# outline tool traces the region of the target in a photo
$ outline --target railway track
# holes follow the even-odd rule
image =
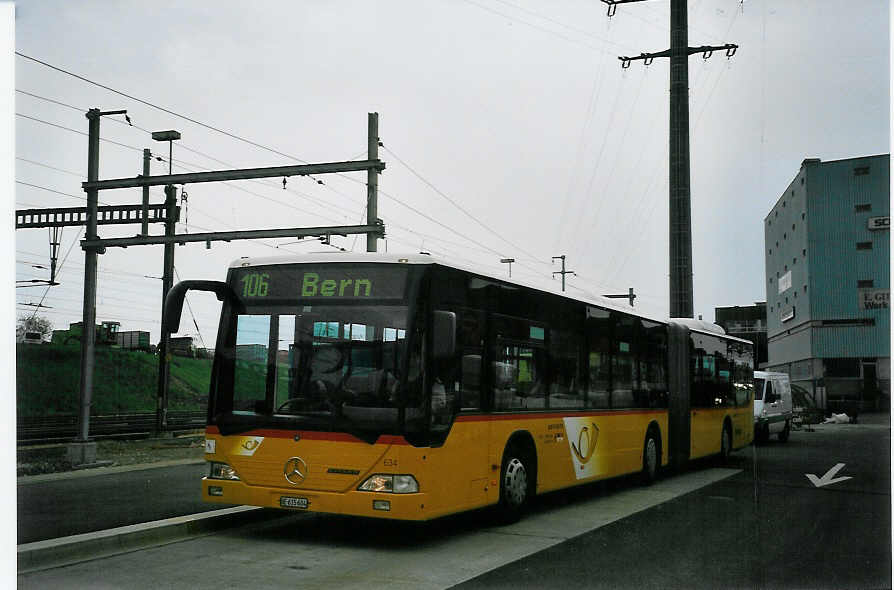
[[[74,415],[59,415],[57,416],[17,418],[17,443],[21,445],[45,444],[71,441],[78,433],[78,417]],[[89,435],[91,439],[132,438],[149,436],[155,433],[156,416],[154,412],[90,416]],[[204,428],[206,424],[206,411],[190,411],[188,412],[168,412],[167,432]]]

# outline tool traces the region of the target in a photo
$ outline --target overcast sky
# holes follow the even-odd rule
[[[380,177],[379,215],[386,224],[388,252],[432,251],[506,271],[499,258],[514,257],[513,277],[550,278],[552,256],[566,255],[571,284],[599,293],[623,293],[635,287],[638,308],[661,317],[668,315],[668,60],[622,69],[617,56],[666,50],[669,36],[669,0],[621,5],[611,20],[599,0],[487,0],[244,2],[80,2],[42,0],[17,2],[15,49],[27,56],[276,151],[259,148],[19,56],[15,58],[16,207],[82,206],[87,157],[87,108],[127,109],[135,127],[103,118],[100,179],[139,175],[144,146],[167,160],[167,145],[152,141],[146,131],[179,129],[183,138],[174,145],[174,172],[366,158],[367,112],[378,112],[385,172]],[[690,57],[691,168],[695,313],[711,321],[716,306],[746,305],[765,300],[762,220],[806,158],[837,159],[890,152],[889,7],[885,0],[690,0],[689,45],[737,43],[736,56]],[[188,198],[177,232],[352,224],[365,220],[365,173],[318,176],[325,184],[294,176],[283,191],[281,179],[186,186]],[[100,257],[97,320],[120,320],[122,330],[149,330],[158,339],[161,280],[162,264],[161,246],[112,249]],[[318,242],[279,246],[293,239],[176,247],[178,277],[224,279],[228,263],[237,257],[324,250]],[[42,312],[60,329],[81,317],[84,259],[76,228],[67,228],[61,238],[59,286],[48,290]],[[47,278],[50,240],[46,229],[16,231],[16,280]],[[203,341],[213,347],[219,308],[212,296],[190,296]],[[47,288],[17,288],[17,313],[28,313]],[[140,189],[101,192],[100,201],[110,204],[139,203]],[[134,235],[140,228],[100,226],[101,237]],[[335,246],[363,251],[364,238],[332,238]],[[152,174],[166,173],[168,162],[153,161]]]

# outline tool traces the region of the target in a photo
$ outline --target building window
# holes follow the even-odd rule
[[[788,266],[786,265],[784,265],[784,270],[787,271],[788,271]]]
[[[858,242],[856,245],[857,250],[867,250],[872,249],[872,242],[870,241],[868,242]]]
[[[792,231],[795,231],[795,226],[796,228],[795,224],[792,224]]]
[[[786,201],[783,200],[782,205],[784,209],[786,206]],[[792,194],[793,196],[793,192],[792,190]]]
[[[871,205],[870,203],[867,203],[863,204],[856,204],[855,207],[855,212],[864,212],[871,211]]]
[[[855,167],[854,170],[854,176],[868,175],[870,169],[867,165],[867,167]]]
[[[802,256],[805,257],[806,257],[806,249],[802,249]]]
[[[802,220],[804,220],[806,216],[806,213],[802,212],[802,217],[801,215]]]
[[[807,285],[804,285],[803,287],[803,291],[806,293],[807,291],[807,287],[808,289]]]
[[[797,260],[796,256],[794,259],[793,257],[793,267],[796,264]]]
[[[772,255],[772,249],[769,249],[768,251],[768,255]]]
[[[784,232],[783,237],[784,240],[787,239],[787,233],[785,233]]]
[[[858,288],[873,288],[874,286],[874,280],[869,279],[871,280],[858,280],[857,283]]]
[[[801,185],[805,184],[804,183],[804,179],[805,178],[801,177],[800,182]]]

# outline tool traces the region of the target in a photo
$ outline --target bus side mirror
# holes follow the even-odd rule
[[[186,280],[178,283],[171,288],[165,298],[163,313],[163,319],[162,332],[175,333],[179,331],[179,325],[186,292],[190,290],[214,292],[219,301],[228,301],[233,304],[239,309],[243,307],[241,302],[233,289],[226,282],[202,280]]]
[[[433,312],[433,332],[432,336],[433,352],[433,358],[438,359],[450,358],[455,355],[456,347],[456,313],[448,311],[436,311]]]

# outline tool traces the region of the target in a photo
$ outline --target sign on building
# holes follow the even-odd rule
[[[890,219],[889,215],[884,217],[873,217],[868,219],[868,229],[873,230],[890,229]]]
[[[783,276],[779,278],[778,285],[778,293],[780,294],[792,287],[792,280],[791,271],[787,271]]]
[[[859,289],[858,292],[859,301],[858,306],[860,310],[889,309],[890,293],[890,289]]]
[[[795,309],[793,305],[791,308],[783,309],[780,313],[780,322],[784,323],[791,320],[795,317]]]

